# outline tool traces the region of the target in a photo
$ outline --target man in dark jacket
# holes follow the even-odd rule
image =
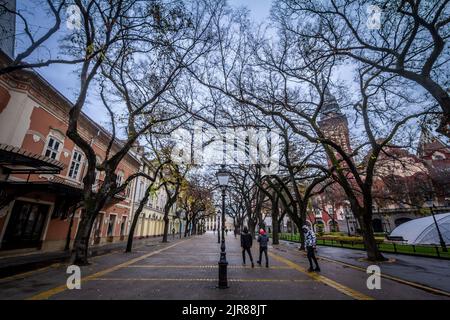
[[[260,243],[259,258],[260,259],[256,262],[260,265],[261,265],[262,259],[262,254],[264,251],[265,256],[266,264],[267,269],[269,266],[268,257],[268,253],[267,253],[269,238],[266,233],[264,229],[260,229],[259,234],[260,232],[260,234],[257,241]]]
[[[243,232],[241,235],[241,242],[242,252],[243,262],[244,266],[246,264],[245,260],[245,252],[247,252],[250,258],[252,266],[252,268],[254,268],[253,257],[252,259],[251,248],[253,239],[252,238],[251,234],[248,233],[248,228],[246,227],[244,227]]]

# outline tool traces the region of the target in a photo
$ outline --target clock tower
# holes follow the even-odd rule
[[[324,92],[324,102],[322,108],[320,112],[320,119],[318,123],[320,128],[326,137],[342,147],[346,154],[351,154],[352,151],[349,138],[349,133],[347,117],[342,113],[335,97],[331,93],[323,80]],[[338,154],[337,158],[341,158]]]

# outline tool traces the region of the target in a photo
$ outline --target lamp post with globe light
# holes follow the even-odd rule
[[[220,243],[220,218],[221,210],[219,209],[215,212],[217,212],[216,220],[217,228],[216,228],[218,236],[218,243]]]
[[[222,209],[221,216],[222,214],[221,231],[222,235],[221,236],[220,259],[218,264],[219,266],[219,281],[218,288],[223,289],[228,288],[227,277],[227,267],[228,263],[226,259],[225,234],[225,201],[226,189],[228,185],[229,179],[229,173],[224,169],[223,165],[222,168],[217,172],[216,176],[218,180],[219,185],[222,190]]]

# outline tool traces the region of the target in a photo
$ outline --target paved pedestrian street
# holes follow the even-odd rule
[[[160,299],[164,300],[179,299],[300,299],[337,299],[341,300],[354,299],[450,299],[450,293],[435,291],[430,288],[420,289],[393,279],[381,278],[381,289],[368,290],[366,283],[368,275],[363,269],[353,268],[329,259],[320,261],[322,273],[308,273],[306,256],[295,247],[286,243],[275,246],[269,246],[269,267],[255,265],[252,269],[249,260],[245,267],[242,263],[239,236],[230,235],[226,236],[226,243],[228,267],[228,289],[217,289],[218,265],[220,246],[217,242],[217,234],[207,233],[200,236],[173,240],[166,244],[156,242],[138,247],[132,254],[124,254],[122,250],[91,258],[91,264],[81,268],[82,283],[80,289],[69,290],[66,285],[68,275],[66,271],[67,265],[59,264],[23,274],[0,279],[0,299]],[[254,244],[252,250],[253,258],[257,260],[258,249]],[[389,262],[392,269],[395,262]]]

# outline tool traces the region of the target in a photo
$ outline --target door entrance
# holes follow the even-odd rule
[[[2,250],[40,247],[42,243],[41,239],[42,235],[49,211],[50,206],[48,205],[22,201],[15,201],[2,243]]]

